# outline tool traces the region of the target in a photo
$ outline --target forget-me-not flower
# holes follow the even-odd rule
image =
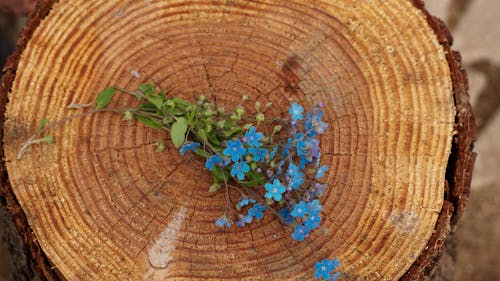
[[[210,170],[211,171],[214,169],[215,165],[224,163],[222,158],[219,154],[215,154],[213,155],[207,159],[205,165],[206,169]]]
[[[248,149],[248,151],[252,156],[254,161],[256,162],[265,160],[265,156],[268,154],[268,150],[263,148],[253,147],[252,147]]]
[[[328,170],[328,166],[324,165],[326,166],[321,166],[316,172],[315,179],[321,179],[324,175],[327,170]]]
[[[251,126],[249,130],[245,133],[244,137],[249,146],[258,147],[262,146],[263,145],[259,142],[263,139],[264,136],[262,132],[256,132],[256,128],[255,126]]]
[[[281,201],[282,197],[282,194],[286,191],[286,187],[283,185],[281,183],[278,179],[274,179],[273,183],[266,183],[265,186],[266,191],[265,197],[268,199],[273,199],[276,201]]]
[[[331,277],[331,272],[335,270],[339,265],[339,264],[338,260],[333,260],[325,259],[319,262],[316,262],[315,267],[315,277],[319,279],[330,280],[336,280],[339,276],[338,272],[332,276]]]
[[[303,241],[308,235],[310,231],[310,229],[305,226],[301,225],[297,225],[296,227],[295,225],[294,231],[291,236],[294,239],[298,241]]]
[[[293,223],[294,219],[292,215],[291,214],[291,210],[287,207],[282,209],[281,209],[279,213],[283,223],[286,225],[289,225]]]
[[[241,207],[239,208],[249,205],[251,203],[255,203],[256,201],[256,200],[246,197],[242,197],[238,203],[237,202],[238,207]]]
[[[243,227],[247,224],[251,223],[253,219],[250,215],[245,215],[247,216],[240,215],[240,219],[236,222],[236,225],[239,227]]]
[[[258,203],[249,209],[248,214],[250,216],[253,218],[259,219],[259,220],[263,218],[263,211],[267,210],[268,207],[259,203]]]
[[[247,149],[245,148],[243,143],[239,140],[230,140],[228,141],[227,142],[227,148],[224,149],[223,152],[225,155],[231,158],[233,162],[236,162],[241,160],[247,153]]]
[[[320,203],[319,205],[319,201],[320,200],[316,199],[312,201],[307,203],[309,214],[318,214],[322,211],[323,207]]]
[[[225,215],[216,220],[215,224],[219,227],[221,227],[225,226],[229,228],[231,226],[231,222],[229,221]]]
[[[292,118],[292,120],[303,120],[303,114],[302,116],[303,111],[303,107],[294,102],[293,102],[289,110],[289,112]]]
[[[300,203],[294,205],[293,210],[291,214],[293,217],[300,218],[304,218],[305,215],[308,214],[309,210],[309,206],[306,202],[302,201],[298,202]]]
[[[319,216],[319,213],[310,213],[304,223],[305,226],[312,230],[318,227],[319,227],[321,219]]]
[[[196,149],[196,148],[200,146],[200,143],[196,142],[190,142],[186,143],[181,147],[180,152],[181,155],[184,155],[186,151],[193,151],[193,153]]]
[[[246,173],[250,171],[250,166],[245,162],[237,162],[233,164],[231,171],[231,176],[233,177],[237,176],[238,180],[244,180],[245,176],[245,172]]]

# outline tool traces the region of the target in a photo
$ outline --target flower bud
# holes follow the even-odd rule
[[[215,183],[211,185],[209,189],[209,192],[212,193],[216,192],[222,187],[220,186],[222,185],[218,184]]]
[[[166,105],[169,107],[175,107],[175,102],[170,99],[168,101],[167,99]]]
[[[256,120],[259,122],[263,122],[265,119],[265,115],[262,113],[260,113],[256,115]]]
[[[243,107],[239,106],[235,109],[236,114],[240,115],[240,116],[244,114],[245,113],[245,109]]]
[[[129,110],[128,110],[124,112],[123,118],[125,121],[129,121],[129,122],[133,120],[133,115],[131,111]]]

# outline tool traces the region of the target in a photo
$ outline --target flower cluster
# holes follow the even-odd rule
[[[206,157],[205,164],[206,169],[212,172],[215,180],[211,190],[216,191],[221,188],[220,181],[224,182],[227,188],[232,187],[239,191],[241,197],[232,210],[229,206],[221,217],[216,220],[215,224],[219,227],[231,227],[233,223],[241,227],[263,218],[267,210],[274,210],[282,224],[293,226],[292,238],[298,241],[304,241],[312,231],[320,227],[322,206],[319,199],[327,185],[321,181],[329,167],[320,165],[321,159],[320,137],[329,126],[323,121],[324,114],[320,103],[309,112],[305,112],[302,106],[294,102],[289,109],[290,119],[273,129],[273,133],[269,136],[258,130],[258,127],[250,124],[245,130],[222,143],[221,149]],[[339,265],[337,260],[324,260],[316,264],[316,278],[322,278],[326,280],[336,280],[340,273],[330,274]],[[181,148],[181,154],[188,150],[195,152],[201,145],[200,143],[186,142]],[[232,186],[228,183],[228,178],[233,178],[239,187]],[[288,132],[275,135],[280,131],[282,125],[287,126]]]
[[[302,106],[294,102],[289,109],[290,117],[288,134],[279,136],[273,135],[282,128],[274,128],[272,136],[266,136],[253,125],[225,142],[221,149],[207,156],[205,162],[205,167],[214,174],[214,190],[219,190],[221,180],[226,185],[229,175],[242,187],[239,191],[243,195],[235,207],[237,214],[236,225],[243,226],[251,222],[255,219],[262,219],[264,211],[271,207],[276,208],[282,222],[287,225],[294,224],[294,231],[292,236],[295,240],[302,241],[308,236],[310,232],[320,226],[322,206],[317,198],[321,195],[326,185],[320,182],[329,167],[320,165],[321,153],[319,135],[323,134],[328,126],[322,119],[324,114],[320,104],[304,114],[304,110]],[[197,142],[186,141],[179,151],[183,154],[187,151],[196,152],[202,145]],[[226,212],[215,223],[221,227],[230,227],[235,220]],[[247,206],[247,214],[239,212]]]
[[[211,102],[203,96],[195,103],[176,97],[169,97],[164,91],[156,91],[152,85],[145,84],[132,91],[110,87],[102,91],[97,97],[93,111],[80,114],[108,111],[122,113],[126,121],[138,120],[151,128],[168,131],[173,145],[178,148],[181,155],[192,153],[203,159],[205,168],[213,175],[213,183],[208,190],[212,193],[222,191],[226,194],[227,205],[225,211],[215,222],[215,226],[229,228],[234,224],[239,227],[244,227],[252,222],[262,220],[266,214],[274,214],[282,224],[292,227],[291,237],[299,242],[308,238],[312,231],[320,227],[323,207],[320,202],[320,197],[327,186],[322,180],[330,167],[321,164],[320,136],[328,129],[328,124],[323,121],[324,115],[322,102],[306,112],[301,105],[293,102],[288,110],[289,116],[267,119],[265,113],[272,103],[261,106],[259,102],[255,102],[255,114],[248,114],[243,104],[250,99],[245,96],[240,104],[230,111]],[[339,261],[326,259],[315,264],[316,278],[328,280],[336,280],[340,273],[333,273],[339,265]],[[51,137],[36,139],[36,135],[42,134],[51,128],[81,115],[77,115],[47,125],[48,121],[40,124],[39,131],[23,145],[17,157],[22,157],[30,145],[53,141]],[[108,107],[116,90],[132,95],[140,101],[139,107],[116,108]],[[233,201],[229,189],[234,189],[238,194],[238,200]],[[164,142],[158,142],[158,152],[166,148]],[[83,108],[89,105],[72,104],[70,108]]]

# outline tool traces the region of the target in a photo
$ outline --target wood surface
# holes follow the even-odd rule
[[[325,258],[339,258],[344,280],[416,280],[427,274],[443,249],[445,239],[460,215],[467,198],[474,155],[471,150],[475,132],[467,96],[467,76],[461,71],[459,56],[450,50],[451,39],[445,27],[427,14],[420,1],[269,1],[128,1],[63,0],[42,2],[30,21],[19,43],[18,53],[11,58],[2,81],[2,104],[6,104],[3,134],[4,147],[3,190],[20,231],[45,277],[54,280],[193,280],[197,279],[260,280],[311,280],[315,261]],[[285,114],[290,102],[296,101],[308,106],[320,101],[325,103],[329,134],[322,138],[323,163],[332,166],[327,178],[330,188],[323,196],[323,232],[315,232],[308,243],[299,243],[290,238],[291,231],[271,216],[246,228],[218,229],[213,222],[225,208],[224,195],[207,197],[210,175],[203,171],[203,164],[192,157],[183,157],[171,146],[163,153],[156,153],[152,144],[166,135],[135,123],[128,125],[118,114],[97,114],[72,121],[52,131],[57,143],[35,147],[20,160],[15,160],[19,147],[34,131],[41,118],[56,120],[75,113],[65,108],[69,103],[91,103],[99,91],[111,84],[130,89],[143,82],[153,82],[173,95],[193,99],[202,94],[229,106],[233,105],[245,94],[262,103],[273,102],[269,115]],[[115,106],[133,104],[133,100],[124,96],[114,101]]]

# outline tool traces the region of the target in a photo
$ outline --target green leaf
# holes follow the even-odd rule
[[[161,96],[151,93],[146,93],[145,96],[146,99],[151,103],[158,109],[162,110],[163,106],[164,100]]]
[[[159,95],[162,99],[167,100],[166,92],[165,91],[161,91],[158,93],[158,97]]]
[[[249,123],[248,123],[243,126],[243,130],[249,130],[252,125],[253,127],[253,124]]]
[[[40,130],[44,128],[44,127],[50,123],[50,120],[46,118],[43,118],[39,123],[37,130]]]
[[[251,171],[245,174],[250,180],[248,181],[238,181],[238,183],[245,187],[254,187],[258,185],[262,185],[266,183],[264,176],[260,173],[253,171]]]
[[[188,120],[189,124],[193,124],[194,121],[196,116],[196,109],[198,108],[194,107],[191,111],[188,111],[188,117],[187,115],[189,122]]]
[[[217,137],[216,133],[212,132],[208,134],[208,138],[211,144],[218,146],[220,146],[220,141]]]
[[[135,115],[135,117],[136,119],[144,124],[149,127],[160,130],[163,128],[162,124],[157,122],[150,118],[139,115]]]
[[[185,136],[188,128],[188,124],[187,120],[183,117],[179,117],[175,123],[172,126],[170,133],[171,139],[174,145],[178,148],[183,144],[185,140]]]
[[[196,155],[206,158],[211,157],[209,156],[213,155],[208,152],[198,147],[196,147],[194,152]]]
[[[46,135],[43,139],[43,141],[49,144],[53,144],[54,143],[54,139],[52,135]]]
[[[199,137],[200,137],[203,142],[208,143],[208,139],[206,130],[202,129],[199,129],[198,132]]]
[[[190,104],[191,106],[191,103],[183,99],[175,97],[175,98],[170,99],[178,106],[183,107],[184,107],[184,108],[189,106]]]
[[[154,86],[153,86],[149,84],[142,84],[140,85],[136,88],[144,94],[152,94],[154,91]]]
[[[156,106],[150,102],[144,102],[146,103],[141,103],[143,104],[139,105],[139,109],[152,109],[156,110]]]
[[[241,133],[242,130],[241,127],[235,127],[231,129],[224,132],[225,136],[228,138],[229,138],[238,133]]]
[[[107,106],[110,102],[115,92],[115,88],[111,87],[108,87],[99,93],[97,98],[96,99],[96,109],[101,109]]]
[[[214,178],[220,181],[227,182],[227,181],[229,178],[229,176],[227,174],[221,167],[215,166],[212,172]]]

